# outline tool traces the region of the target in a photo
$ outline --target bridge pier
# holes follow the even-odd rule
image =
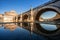
[[[20,17],[19,22],[23,22],[23,18],[21,13]]]
[[[21,28],[23,25],[22,21],[23,22],[22,14],[18,17],[20,17],[18,21]]]
[[[30,22],[34,22],[34,13],[33,8],[31,8],[31,12],[29,13],[31,13]]]

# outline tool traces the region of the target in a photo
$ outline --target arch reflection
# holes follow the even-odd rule
[[[18,25],[19,27],[24,29],[28,30],[32,29],[30,27],[30,23],[22,22],[24,23],[18,23]]]
[[[59,28],[55,25],[45,24],[40,24],[43,29],[49,31],[54,31],[58,29]]]

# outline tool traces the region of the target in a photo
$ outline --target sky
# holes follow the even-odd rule
[[[52,11],[47,11],[43,13],[40,17],[42,17],[44,19],[49,19],[54,17],[58,14],[56,12]]]
[[[19,15],[22,11],[23,12],[30,10],[31,5],[33,9],[34,8],[47,2],[51,0],[0,0],[0,14],[4,14],[4,12],[8,12],[12,10],[15,10]]]

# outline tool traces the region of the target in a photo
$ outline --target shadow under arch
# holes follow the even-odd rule
[[[18,16],[18,20],[20,20],[20,18],[22,17]]]
[[[26,21],[27,21],[28,17],[28,15],[26,14],[24,15],[23,16],[23,20]]]

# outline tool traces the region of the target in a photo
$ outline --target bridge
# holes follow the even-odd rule
[[[59,19],[60,17],[60,8],[59,10],[60,6],[60,4],[59,6],[60,1],[51,1],[47,3],[46,3],[35,8],[30,8],[30,10],[26,12],[22,13],[18,15],[18,22],[30,22],[41,21],[39,19],[41,15],[45,12],[50,11],[56,12],[57,13],[56,16],[50,19],[47,20],[52,21],[54,21],[52,20]]]
[[[60,0],[53,0],[53,1],[50,1],[46,3],[35,8],[33,8],[31,7],[30,10],[26,11],[27,12],[21,13],[18,15],[18,21],[20,24],[19,24],[21,27],[25,24],[27,25],[28,24],[29,25],[29,22],[31,24],[31,27],[29,29],[31,28],[32,31],[40,34],[47,35],[48,36],[49,35],[49,36],[52,36],[58,34],[58,33],[55,33],[59,31],[57,31],[58,29],[54,31],[51,32],[49,32],[45,30],[44,29],[42,30],[41,25],[38,24],[42,22],[42,23],[54,24],[56,19],[58,21],[57,19],[60,19]],[[43,18],[42,21],[40,19],[41,17],[40,17],[44,12],[52,11],[57,13],[55,17],[51,18],[50,19],[47,19],[47,21],[45,21]],[[56,24],[60,24],[60,23],[56,23]],[[38,26],[40,26],[39,28]],[[54,22],[54,23],[51,23]],[[26,24],[26,23],[28,23]],[[36,25],[38,25],[36,26]],[[33,26],[35,26],[33,27]],[[44,31],[42,32],[42,31]],[[54,15],[54,14],[53,14]],[[60,21],[59,21],[60,22]],[[59,26],[59,25],[58,25]],[[25,28],[25,27],[24,27]],[[38,31],[38,32],[37,32]],[[60,32],[60,31],[59,32]]]
[[[43,4],[43,5],[41,5],[35,8],[33,8],[32,7],[30,8],[31,9],[23,13],[21,13],[18,15],[17,14],[14,14],[15,12],[14,11],[11,11],[11,12],[5,12],[5,14],[4,15],[0,15],[0,19],[2,19],[1,21],[2,21],[2,22],[0,22],[0,24],[3,24],[3,25],[6,24],[5,26],[5,29],[6,29],[6,26],[9,26],[7,28],[9,28],[9,29],[14,30],[16,28],[16,24],[14,28],[14,24],[13,25],[11,23],[15,23],[18,24],[19,26],[28,30],[32,32],[33,32],[38,34],[41,34],[46,36],[55,36],[55,35],[60,34],[60,0],[52,0],[48,2]],[[48,31],[43,29],[40,24],[43,23],[43,24],[56,25],[57,29],[52,31]],[[52,11],[52,12],[56,13],[56,15],[53,17],[48,19],[45,19],[40,16],[43,15],[46,12]],[[3,18],[8,18],[6,20],[2,21],[3,20]],[[47,15],[47,13],[45,15],[47,15],[47,17],[50,15]],[[54,14],[52,14],[53,16]],[[48,13],[51,14],[51,13]],[[11,17],[11,20],[10,20]],[[11,13],[9,14],[9,13]],[[5,22],[3,23],[3,22]],[[9,19],[9,20],[8,19]],[[10,25],[9,25],[10,24]],[[11,27],[10,27],[11,26]]]

